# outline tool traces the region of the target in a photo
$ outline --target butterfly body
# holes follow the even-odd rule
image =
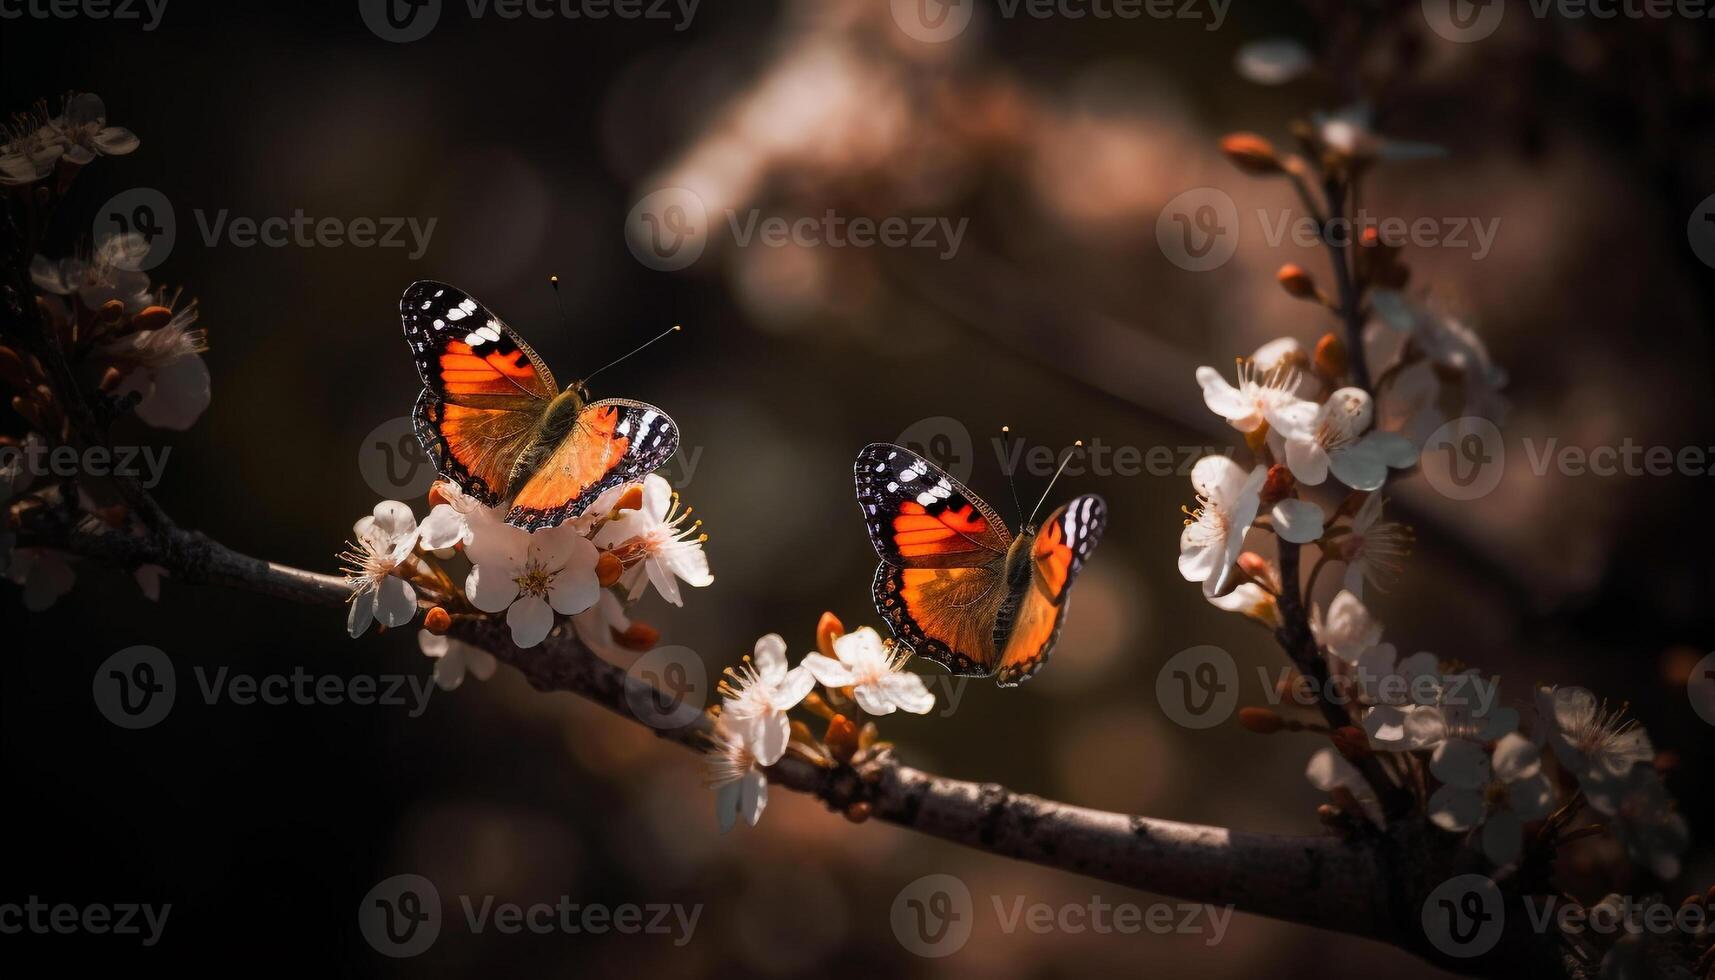
[[[1045,662],[1063,625],[1070,585],[1105,527],[1105,503],[1095,495],[1081,496],[1055,510],[1040,527],[1027,524],[1014,536],[987,504],[931,462],[902,447],[873,443],[860,453],[854,467],[859,502],[880,560],[871,589],[877,610],[900,640],[959,675],[994,676],[1001,686],[1012,686],[1028,678]]]
[[[556,525],[586,509],[606,488],[640,479],[669,459],[678,446],[678,427],[663,411],[645,403],[621,399],[591,401],[581,381],[560,391],[544,361],[510,327],[464,292],[442,282],[422,281],[410,285],[401,298],[401,321],[424,385],[414,411],[415,432],[438,472],[488,507],[509,505],[506,522],[531,531]]]

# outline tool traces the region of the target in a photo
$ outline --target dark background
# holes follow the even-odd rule
[[[1241,176],[1214,149],[1221,133],[1246,128],[1285,142],[1287,120],[1348,101],[1327,75],[1266,89],[1235,77],[1232,56],[1243,42],[1284,33],[1398,71],[1378,100],[1384,132],[1446,145],[1449,158],[1381,169],[1366,199],[1380,213],[1500,217],[1498,246],[1481,262],[1450,248],[1409,254],[1417,284],[1473,322],[1512,377],[1509,439],[1713,445],[1709,331],[1714,275],[1687,247],[1686,218],[1715,185],[1709,22],[1539,22],[1517,15],[1487,42],[1452,46],[1425,30],[1416,5],[1236,3],[1218,32],[1187,21],[1002,21],[984,4],[965,37],[934,49],[899,36],[883,2],[703,3],[684,33],[661,21],[474,20],[452,1],[427,39],[391,45],[366,30],[355,3],[172,3],[159,27],[35,19],[0,21],[5,108],[73,89],[97,92],[142,148],[84,172],[49,239],[62,253],[84,240],[100,202],[130,187],[155,187],[175,204],[179,243],[155,276],[198,297],[211,339],[212,409],[174,447],[159,499],[177,518],[251,554],[324,571],[376,494],[356,465],[367,432],[407,412],[417,385],[395,312],[406,283],[438,277],[468,289],[515,325],[567,381],[674,322],[684,334],[604,375],[597,389],[665,406],[701,455],[683,493],[707,520],[715,582],[676,610],[651,597],[637,613],[719,669],[777,630],[802,654],[823,609],[864,624],[873,557],[851,500],[850,460],[860,446],[948,415],[976,440],[972,486],[1011,512],[989,439],[1008,423],[1036,445],[1229,446],[1238,440],[1203,411],[1191,373],[1287,333],[1311,343],[1331,321],[1270,281],[1285,260],[1327,277],[1320,254],[1250,239],[1216,272],[1182,272],[1155,245],[1155,216],[1181,190],[1216,185],[1248,210],[1293,206],[1285,186]],[[124,937],[0,937],[5,956],[372,974],[622,974],[1082,976],[1101,969],[1148,975],[1433,975],[1387,947],[1240,916],[1212,951],[1196,936],[1003,935],[992,926],[948,961],[917,960],[894,942],[887,912],[900,887],[931,871],[959,874],[978,897],[1149,902],[1151,897],[942,845],[885,825],[854,826],[780,791],[759,826],[719,837],[697,759],[573,697],[535,694],[511,671],[434,698],[421,718],[387,707],[203,705],[189,682],[193,667],[251,673],[427,675],[411,629],[347,640],[340,615],[167,581],[157,606],[119,572],[83,565],[75,592],[37,616],[0,588],[7,640],[0,722],[6,789],[0,901],[172,902],[162,944],[143,953]],[[1682,672],[1714,645],[1708,477],[1539,477],[1517,462],[1495,495],[1458,505],[1411,479],[1390,492],[1417,518],[1418,552],[1393,590],[1371,601],[1403,652],[1426,648],[1502,675],[1508,700],[1524,706],[1535,681],[1584,685],[1631,708],[1682,765],[1669,779],[1699,840],[1671,897],[1710,884],[1710,730],[1689,708]],[[1314,741],[1175,727],[1154,698],[1160,663],[1200,642],[1230,649],[1246,679],[1285,662],[1267,635],[1204,604],[1172,567],[1189,481],[1181,476],[1069,477],[1054,494],[1104,493],[1112,518],[1052,667],[1024,689],[967,684],[951,717],[889,718],[883,730],[912,764],[1081,804],[1256,831],[1316,834],[1318,793],[1301,776]],[[454,918],[430,954],[395,964],[364,945],[354,911],[371,885],[401,871],[428,875],[446,896],[706,905],[693,941],[681,949],[650,936],[470,936]],[[969,218],[964,247],[948,262],[927,251],[737,248],[722,231],[689,270],[658,272],[632,258],[621,227],[641,194],[674,183],[697,188],[713,209]],[[438,218],[429,250],[206,246],[192,213]],[[107,724],[89,697],[94,665],[134,643],[166,649],[180,672],[179,704],[161,726],[132,733]],[[555,317],[547,274],[561,276],[568,327]]]

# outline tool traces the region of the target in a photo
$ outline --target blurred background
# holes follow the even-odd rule
[[[200,300],[215,402],[196,427],[176,436],[158,497],[176,518],[252,555],[323,571],[376,498],[375,431],[408,414],[418,382],[396,318],[399,292],[420,277],[457,283],[511,322],[567,382],[675,322],[685,333],[603,375],[597,394],[647,399],[678,418],[685,444],[666,472],[705,519],[715,583],[674,609],[652,596],[636,613],[718,671],[776,630],[801,654],[823,609],[867,624],[873,555],[852,499],[851,459],[865,442],[909,439],[942,450],[1004,514],[1010,497],[993,441],[1002,425],[1051,450],[1079,438],[1172,454],[1173,472],[1068,476],[1054,493],[1101,492],[1112,514],[1051,666],[1022,689],[934,681],[942,709],[883,726],[909,764],[1087,806],[1262,832],[1320,833],[1305,767],[1316,740],[1174,725],[1156,700],[1157,671],[1178,650],[1216,643],[1236,659],[1248,704],[1285,660],[1266,632],[1206,604],[1174,569],[1189,457],[1240,442],[1203,404],[1191,373],[1290,334],[1308,345],[1334,325],[1325,310],[1282,293],[1273,272],[1296,261],[1330,287],[1322,253],[1268,237],[1249,216],[1297,207],[1287,184],[1243,176],[1216,149],[1223,133],[1247,129],[1286,144],[1290,120],[1368,100],[1383,134],[1445,146],[1446,157],[1379,168],[1363,201],[1376,214],[1499,221],[1492,249],[1407,249],[1415,294],[1471,324],[1510,376],[1506,476],[1486,498],[1451,502],[1416,477],[1389,489],[1418,546],[1396,584],[1370,601],[1397,645],[1483,666],[1522,707],[1534,682],[1584,685],[1630,709],[1680,765],[1668,778],[1697,837],[1672,897],[1710,884],[1711,732],[1686,697],[1691,666],[1715,648],[1709,476],[1536,475],[1521,441],[1715,447],[1710,330],[1715,281],[1686,230],[1715,187],[1715,36],[1706,20],[1538,20],[1519,2],[1490,37],[1462,44],[1437,34],[1416,2],[1195,4],[1196,18],[1011,17],[989,0],[948,7],[970,23],[945,41],[903,29],[913,7],[880,0],[706,3],[657,18],[507,18],[448,0],[425,37],[389,39],[363,4],[170,3],[158,24],[27,16],[0,24],[6,110],[73,89],[98,93],[141,150],[87,169],[48,237],[59,255],[85,244],[104,201],[142,187],[172,203],[177,243],[152,275]],[[428,677],[413,628],[348,640],[341,615],[173,582],[150,604],[122,572],[83,566],[74,592],[35,616],[0,589],[10,663],[0,682],[0,734],[8,793],[0,901],[172,902],[171,922],[147,958],[122,937],[4,936],[0,945],[65,957],[375,975],[821,975],[1082,976],[1113,969],[1172,976],[1438,974],[1382,945],[1239,915],[1213,948],[1205,935],[1006,934],[988,908],[1001,901],[1149,903],[1154,897],[971,852],[878,823],[855,825],[780,790],[759,825],[720,837],[698,759],[575,697],[535,693],[512,670],[434,697],[419,717],[391,707],[205,705],[186,682],[193,670]],[[392,962],[363,942],[354,911],[375,883],[400,872],[428,876],[444,897],[494,895],[500,901],[703,905],[691,943],[645,935],[474,935],[454,921],[425,956]],[[260,218],[434,218],[426,248],[242,247],[203,231],[219,215]],[[109,725],[89,697],[94,666],[135,643],[165,649],[180,671],[179,703],[164,723],[135,733]],[[919,959],[896,941],[888,915],[902,888],[930,872],[958,875],[978,902],[975,940],[948,959]],[[752,221],[827,215],[931,219],[964,229],[956,247],[839,248],[739,240]],[[1236,253],[1216,269],[1188,272],[1157,246],[1157,220],[1171,200],[1201,186],[1225,191],[1244,217]],[[647,250],[635,206],[662,187],[688,190],[707,212],[683,268]],[[1277,37],[1316,53],[1316,67],[1275,86],[1236,70],[1244,45]],[[1602,877],[1600,843],[1566,869],[1575,891],[1660,887]],[[1018,489],[1028,506],[1046,479],[1026,472]],[[561,278],[562,321],[546,276]]]

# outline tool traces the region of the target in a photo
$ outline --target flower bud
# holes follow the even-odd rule
[[[132,326],[138,330],[154,330],[166,326],[172,318],[171,310],[163,306],[153,305],[144,309],[132,318]]]
[[[1290,496],[1297,484],[1287,465],[1276,463],[1269,468],[1265,482],[1261,491],[1261,507],[1268,508]]]
[[[1273,566],[1269,561],[1256,552],[1247,551],[1241,553],[1236,562],[1238,566],[1250,579],[1271,590],[1278,591],[1277,575]]]
[[[23,361],[19,354],[9,347],[0,346],[0,380],[19,390],[27,390],[31,383]]]
[[[868,820],[873,812],[870,803],[860,801],[849,804],[843,812],[847,820],[855,824],[860,824]]]
[[[652,649],[659,640],[659,631],[645,623],[634,620],[628,628],[623,631],[613,631],[617,643],[626,649],[642,652]]]
[[[595,569],[600,585],[605,588],[614,585],[618,580],[623,572],[623,564],[612,551],[604,551],[599,554]]]
[[[833,642],[838,637],[844,635],[845,631],[842,623],[836,615],[829,611],[822,614],[816,628],[816,644],[819,651],[825,656],[831,657],[835,656]]]
[[[104,371],[97,385],[98,390],[105,394],[110,394],[116,390],[125,376],[115,367],[109,366]]]
[[[446,503],[451,503],[443,491],[443,484],[438,481],[431,485],[427,498],[430,508]]]
[[[426,612],[424,619],[424,628],[433,635],[444,635],[451,628],[452,622],[450,615],[447,610],[439,606],[433,606]]]
[[[849,764],[859,747],[859,729],[852,721],[842,714],[836,714],[829,722],[824,741],[834,758],[842,764]]]
[[[643,489],[641,484],[634,484],[626,489],[622,494],[619,500],[615,505],[614,510],[641,510],[643,503]]]
[[[1302,268],[1296,264],[1286,263],[1277,271],[1277,281],[1288,294],[1296,298],[1313,300],[1318,298],[1317,286],[1311,276]]]
[[[1221,139],[1220,148],[1227,159],[1244,172],[1255,175],[1267,175],[1281,172],[1282,168],[1273,146],[1265,139],[1255,134],[1242,132],[1229,135]]]
[[[1239,709],[1238,716],[1241,726],[1257,734],[1271,734],[1281,731],[1285,726],[1285,720],[1272,708],[1251,706]]]
[[[1330,332],[1324,335],[1317,343],[1313,358],[1313,364],[1317,372],[1327,378],[1333,379],[1344,378],[1349,366],[1347,351],[1345,345],[1335,334]]]

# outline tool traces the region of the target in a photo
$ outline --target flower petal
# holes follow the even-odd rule
[[[890,701],[903,711],[919,715],[928,713],[935,706],[935,697],[928,689],[922,677],[918,674],[906,672],[894,672],[882,678],[881,683]]]
[[[502,565],[494,564],[479,564],[472,567],[467,576],[465,587],[467,597],[477,609],[487,613],[497,613],[507,610],[519,594],[519,588],[515,580],[504,572]]]
[[[1299,544],[1305,544],[1319,539],[1324,531],[1324,513],[1316,503],[1295,498],[1286,498],[1275,504],[1270,515],[1276,533],[1286,541]]]
[[[1433,824],[1449,832],[1462,832],[1480,824],[1484,817],[1484,802],[1481,794],[1473,789],[1450,785],[1442,786],[1432,794],[1427,806],[1427,815]]]
[[[838,660],[816,653],[806,655],[801,664],[802,668],[808,670],[816,681],[830,688],[846,687],[854,683],[855,676],[850,668]]]
[[[506,618],[515,645],[521,648],[530,648],[540,643],[552,629],[554,618],[553,610],[545,600],[538,596],[530,595],[518,599],[508,610]]]

